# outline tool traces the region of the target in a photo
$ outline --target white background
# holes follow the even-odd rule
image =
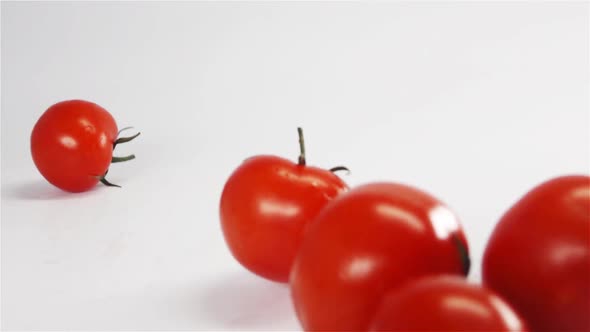
[[[558,174],[589,173],[590,151],[588,3],[273,3],[2,3],[2,44],[2,133],[2,328],[9,330],[298,330],[287,287],[259,279],[236,264],[223,243],[218,216],[218,202],[226,177],[245,158],[262,152],[297,159],[296,125],[305,128],[309,164],[327,167],[344,164],[353,171],[344,179],[352,185],[379,179],[417,185],[448,203],[461,217],[469,239],[474,263],[471,280],[479,280],[482,251],[495,222],[516,199],[535,185]],[[137,160],[113,166],[109,178],[123,189],[100,187],[83,194],[66,194],[45,183],[30,159],[29,134],[37,118],[54,102],[74,98],[90,99],[111,111],[120,127],[132,125],[143,133],[138,140],[118,147],[118,154],[136,153]]]

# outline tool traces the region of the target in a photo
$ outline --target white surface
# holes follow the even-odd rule
[[[227,176],[246,156],[268,153],[297,158],[296,125],[305,127],[309,163],[327,167],[345,163],[354,173],[345,179],[352,185],[374,180],[390,180],[413,184],[442,198],[462,217],[470,242],[474,264],[471,277],[478,281],[482,250],[496,220],[527,189],[557,174],[588,173],[590,146],[588,20],[588,3],[361,4],[313,3],[12,3],[2,2],[2,275],[2,328],[8,330],[295,330],[299,328],[285,287],[256,278],[234,262],[223,242],[217,214],[219,196]],[[85,194],[66,194],[48,185],[36,171],[29,155],[29,134],[37,118],[51,103],[70,98],[90,99],[111,111],[121,126],[133,125],[143,133],[138,140],[117,148],[119,155],[135,152],[137,160],[112,167],[110,177],[124,189],[99,187]]]

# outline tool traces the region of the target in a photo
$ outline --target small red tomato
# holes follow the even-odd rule
[[[533,331],[590,331],[590,176],[565,176],[553,179],[541,184],[529,192],[507,211],[500,220],[491,236],[484,254],[482,275],[484,284],[501,295],[519,312]]]
[[[477,285],[470,284],[462,277],[448,276],[432,276],[419,279],[408,283],[400,289],[386,294],[379,307],[372,321],[370,331],[488,331],[501,332],[514,331],[522,332],[526,330],[524,323],[509,305],[492,291]]]
[[[101,181],[105,184],[112,185],[104,179],[111,162],[123,161],[133,159],[133,155],[126,157],[112,157],[115,144],[126,142],[140,134],[130,137],[117,139],[118,129],[114,119],[107,111],[98,105],[87,101],[79,100],[70,100],[57,103],[48,108],[38,120],[33,129],[31,136],[31,151],[33,160],[38,170],[50,183],[63,190],[73,192],[80,192],[88,190]]]
[[[469,262],[467,243],[459,222],[454,213],[441,202],[427,193],[405,185],[389,183],[375,183],[357,187],[340,196],[326,206],[309,227],[294,265],[291,277],[291,294],[299,320],[306,331],[357,331],[366,330],[384,292],[394,289],[411,279],[430,274],[467,274]]]
[[[238,262],[254,273],[274,281],[287,282],[294,258],[298,250],[306,224],[315,218],[322,208],[332,199],[347,190],[347,185],[331,171],[314,167],[306,166],[303,147],[302,132],[299,130],[302,153],[297,164],[277,156],[258,156],[247,159],[235,170],[225,184],[220,203],[220,215],[222,230],[229,249]]]

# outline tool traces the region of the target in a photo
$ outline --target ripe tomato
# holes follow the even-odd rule
[[[376,314],[373,318],[370,331],[492,331],[496,332],[511,331],[523,332],[526,328],[524,323],[507,303],[491,291],[478,285],[469,284],[464,278],[446,275],[425,277],[408,283],[399,290],[388,293],[381,302]]]
[[[331,171],[305,165],[302,136],[300,136],[302,154],[297,164],[279,157],[265,155],[249,158],[236,169],[225,184],[220,203],[220,220],[225,240],[232,254],[244,267],[261,276],[275,281],[286,282],[295,256],[300,244],[306,224],[313,219],[328,202],[346,190],[348,186]]]
[[[482,275],[484,284],[493,289],[509,301],[527,322],[530,328],[535,331],[590,331],[590,176],[564,176],[547,181],[530,191],[505,213],[497,225],[490,239],[484,254]]]
[[[52,184],[66,191],[75,192],[87,191],[100,181],[108,185],[112,185],[104,178],[111,162],[123,161],[133,159],[133,155],[121,158],[112,156],[114,145],[128,141],[138,136],[117,139],[118,129],[114,119],[107,111],[98,105],[87,101],[79,100],[70,100],[57,103],[48,108],[38,120],[33,129],[31,136],[31,151],[33,160],[40,173]]]
[[[306,331],[327,330],[340,331],[344,330],[353,331],[366,330],[384,292],[394,289],[411,279],[425,275],[446,273],[451,274],[467,274],[469,260],[467,243],[457,218],[445,205],[427,193],[405,185],[389,183],[375,183],[357,187],[340,196],[326,206],[309,227],[294,265],[290,279],[292,297],[299,320]]]

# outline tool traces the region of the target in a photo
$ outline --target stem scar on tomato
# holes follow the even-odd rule
[[[463,273],[466,277],[468,275],[470,270],[471,264],[471,262],[468,251],[464,244],[456,234],[453,234],[452,237],[454,243],[459,253],[463,269]]]

